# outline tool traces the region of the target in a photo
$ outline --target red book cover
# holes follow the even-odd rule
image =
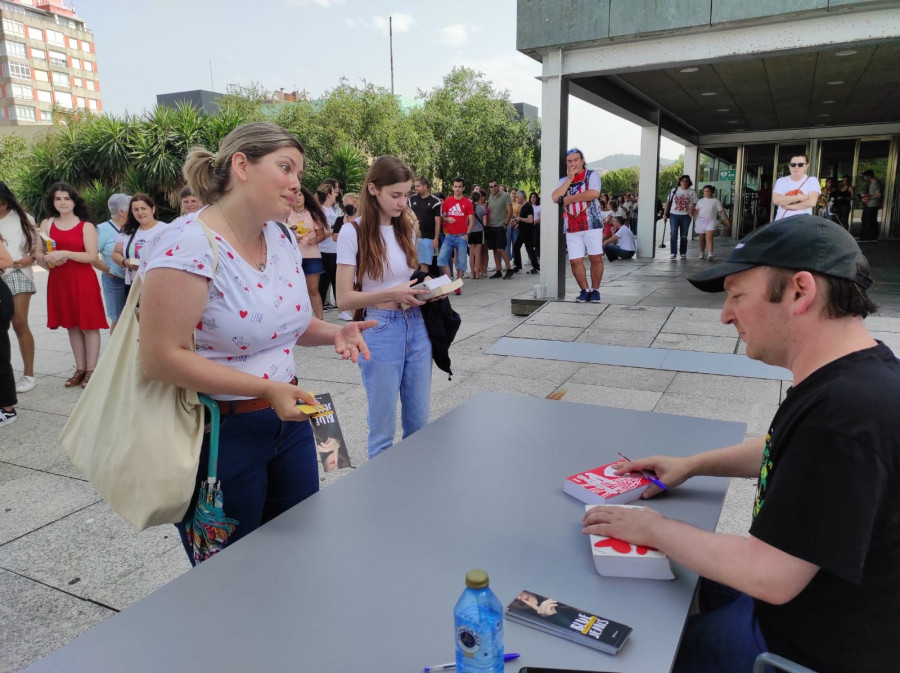
[[[622,504],[637,500],[652,482],[639,472],[615,475],[616,464],[627,461],[621,460],[566,477],[564,484],[564,492],[590,505]]]

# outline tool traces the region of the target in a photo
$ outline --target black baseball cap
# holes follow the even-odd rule
[[[867,270],[868,265],[856,241],[847,230],[832,221],[806,214],[802,214],[774,222],[754,231],[739,242],[723,263],[687,277],[690,283],[704,292],[724,292],[724,280],[727,276],[760,266],[766,266],[796,270],[803,270],[852,281],[864,289],[870,288],[873,281]]]

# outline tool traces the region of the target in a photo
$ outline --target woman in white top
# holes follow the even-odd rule
[[[395,156],[381,156],[372,164],[365,179],[358,220],[343,224],[338,241],[337,282],[339,307],[345,310],[365,309],[365,318],[377,320],[377,326],[366,331],[364,337],[372,356],[371,360],[359,362],[368,402],[368,454],[370,459],[393,445],[396,428],[396,411],[398,395],[400,399],[403,438],[427,425],[429,417],[432,351],[420,307],[423,303],[412,289],[417,281],[410,279],[418,266],[414,226],[415,218],[404,217],[413,177],[412,171]]]
[[[124,280],[126,297],[134,280],[136,272],[140,264],[141,250],[152,244],[161,231],[160,223],[156,218],[156,204],[148,194],[138,193],[131,198],[127,218],[116,240],[112,255],[113,261],[125,270]]]
[[[222,413],[218,468],[223,491],[225,515],[239,522],[229,541],[235,541],[319,490],[316,448],[308,417],[299,410],[297,401],[315,402],[297,386],[293,347],[332,344],[343,359],[369,356],[360,332],[366,324],[354,323],[339,327],[313,317],[296,241],[283,224],[299,192],[304,166],[303,147],[293,135],[271,123],[250,123],[239,126],[223,139],[216,154],[197,148],[190,153],[183,170],[192,189],[208,207],[198,213],[176,220],[161,233],[150,258],[141,260],[144,283],[141,300],[140,357],[146,376],[207,394],[217,400]],[[190,560],[195,563],[183,524],[194,514],[190,506],[184,523],[177,525]],[[198,477],[205,476],[208,457],[207,438],[201,454]],[[218,252],[216,257],[203,225],[211,230]]]
[[[344,213],[337,201],[339,194],[339,189],[331,183],[336,181],[326,179],[317,189],[315,195],[326,217],[326,236],[319,244],[323,265],[323,271],[319,279],[319,291],[324,308],[333,308],[328,301],[328,291],[331,287],[333,303],[337,304],[335,279],[336,275],[337,237],[333,228],[337,219]]]
[[[315,316],[323,320],[323,305],[318,290],[319,279],[324,270],[319,244],[327,238],[326,231],[327,224],[326,217],[321,207],[308,189],[302,187],[286,223],[295,233],[302,258],[302,268],[306,277],[307,287]]]
[[[712,185],[703,186],[703,198],[698,201],[696,206],[697,216],[695,224],[695,231],[699,236],[700,250],[698,258],[703,259],[713,260],[713,244],[718,215],[721,215],[727,226],[731,226],[727,213],[718,198],[714,197],[715,191]]]
[[[682,175],[679,179],[678,185],[672,189],[665,205],[663,217],[670,222],[670,260],[675,260],[680,243],[680,255],[682,259],[686,258],[687,245],[691,221],[695,212],[695,207],[698,200],[696,193],[692,186],[692,179],[687,175]]]
[[[13,296],[14,313],[12,317],[12,326],[17,338],[24,368],[23,376],[16,382],[16,392],[23,393],[31,390],[35,387],[34,366],[35,343],[34,338],[29,326],[28,319],[31,298],[36,292],[32,267],[35,261],[39,237],[33,218],[26,213],[6,183],[0,181],[0,237],[5,241],[7,249],[12,257],[12,264],[3,271],[2,276]]]

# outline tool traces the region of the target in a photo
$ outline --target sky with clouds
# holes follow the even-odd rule
[[[432,2],[413,3],[390,0],[158,0],[151,2],[96,0],[74,0],[75,10],[93,32],[105,112],[114,114],[139,113],[154,107],[157,94],[199,89],[225,91],[228,85],[258,83],[268,90],[306,90],[314,98],[334,87],[342,76],[357,85],[364,81],[390,88],[389,16],[392,20],[395,92],[410,97],[438,86],[453,66],[467,66],[483,73],[498,90],[508,90],[512,101],[541,106],[540,64],[515,50],[516,0],[459,0],[452,4]],[[580,146],[589,161],[614,153],[640,153],[639,127],[573,99],[570,105],[570,144]],[[681,152],[680,147],[664,139],[662,155],[673,158]]]

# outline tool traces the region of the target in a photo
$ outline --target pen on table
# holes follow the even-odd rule
[[[429,673],[438,671],[453,670],[456,668],[456,663],[450,663],[432,666],[428,666],[424,668],[424,673]],[[514,660],[520,657],[520,654],[516,653],[508,653],[504,655],[504,662]]]
[[[653,476],[652,476],[650,472],[646,470],[640,470],[641,474],[648,479],[654,484],[663,490],[668,490],[666,486],[660,481]],[[616,452],[627,461],[632,462],[631,459],[626,456],[620,452]]]

